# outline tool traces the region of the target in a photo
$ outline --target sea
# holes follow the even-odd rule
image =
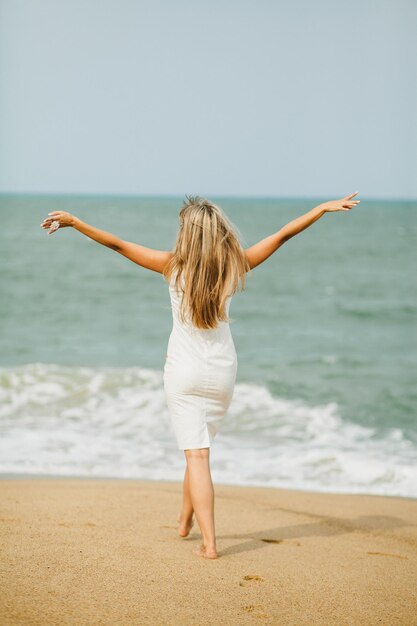
[[[233,401],[210,451],[213,483],[289,488],[311,491],[417,497],[417,202],[367,199],[358,195],[361,203],[349,211],[328,213],[282,246],[262,264],[246,274],[244,288],[234,295],[230,307],[231,329],[238,357],[238,369]],[[140,266],[73,229],[65,227],[50,235],[39,226],[51,210],[67,211],[94,226],[132,242],[161,250],[173,250],[183,197],[0,196],[0,476],[41,476],[165,480],[183,480],[186,457],[177,447],[163,391],[163,369],[172,320],[168,287],[161,274]],[[210,197],[221,206],[236,227],[244,247],[249,247],[327,199]]]

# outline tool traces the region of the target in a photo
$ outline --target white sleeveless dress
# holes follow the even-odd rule
[[[220,321],[215,329],[199,329],[190,322],[182,325],[179,315],[182,293],[175,289],[174,276],[170,276],[169,288],[173,320],[173,326],[168,342],[163,378],[165,395],[177,444],[180,450],[210,447],[232,400],[237,371],[238,361],[229,323]],[[228,315],[232,295],[226,301],[226,310]]]

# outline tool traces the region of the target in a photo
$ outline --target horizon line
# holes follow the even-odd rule
[[[186,194],[172,193],[119,193],[97,192],[44,192],[38,191],[34,192],[30,191],[21,192],[13,191],[0,191],[0,197],[8,196],[19,197],[54,197],[99,198],[152,198],[173,199],[184,198]],[[247,195],[231,194],[223,194],[212,193],[208,194],[190,194],[193,195],[200,195],[203,197],[209,197],[224,199],[257,200],[320,200],[320,196],[316,195],[259,195],[245,194]],[[417,202],[417,197],[398,197],[389,196],[385,197],[371,196],[365,196],[367,201],[378,201],[393,202],[397,201],[404,202]]]

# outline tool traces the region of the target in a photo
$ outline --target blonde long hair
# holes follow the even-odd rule
[[[248,260],[240,242],[241,236],[239,231],[228,218],[220,207],[208,200],[199,196],[186,196],[186,200],[180,210],[180,228],[178,232],[172,257],[164,269],[164,276],[176,274],[175,287],[183,291],[183,295],[180,310],[180,319],[184,323],[187,312],[191,312],[190,318],[194,326],[201,329],[215,328],[219,321],[231,322],[226,311],[226,300],[239,290],[239,279],[241,283],[241,290],[245,289],[245,274],[250,268]],[[181,283],[182,276],[184,280],[184,290]]]

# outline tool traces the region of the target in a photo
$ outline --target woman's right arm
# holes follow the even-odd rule
[[[356,192],[339,200],[326,202],[315,207],[303,215],[293,220],[287,224],[277,232],[269,236],[247,249],[245,251],[251,269],[260,264],[275,252],[278,248],[295,235],[301,232],[310,226],[327,212],[332,212],[342,210],[348,211],[361,201],[351,199],[359,192]]]

